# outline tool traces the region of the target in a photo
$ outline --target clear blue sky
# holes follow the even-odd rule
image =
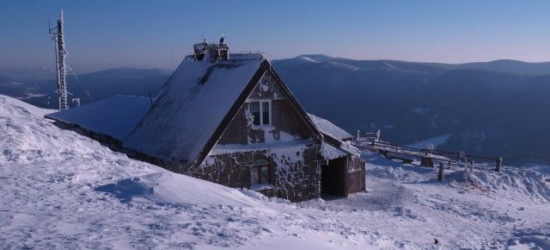
[[[303,54],[326,54],[332,56],[359,59],[390,59],[412,61],[456,63],[502,59],[513,59],[534,62],[550,61],[550,1],[465,0],[451,1],[408,0],[404,1],[382,0],[333,1],[317,0],[288,1],[284,0],[194,1],[173,0],[153,1],[138,0],[132,1],[116,0],[73,1],[51,0],[0,0],[0,68],[51,65],[55,61],[53,42],[48,35],[48,20],[55,21],[59,16],[59,9],[64,8],[68,61],[75,71],[82,71],[86,68],[104,68],[125,66],[175,68],[184,55],[191,53],[192,45],[203,37],[210,41],[217,41],[223,33],[233,51],[263,51],[273,59],[288,58]]]

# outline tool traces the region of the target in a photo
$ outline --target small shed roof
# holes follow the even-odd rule
[[[308,113],[308,115],[315,125],[322,133],[330,136],[335,139],[340,140],[342,140],[351,139],[353,136],[344,130],[329,121],[322,118],[316,116],[312,114]]]
[[[77,125],[83,128],[99,134],[105,134],[122,141],[142,118],[150,107],[151,103],[148,98],[135,96],[116,96],[105,99],[78,107],[45,115],[44,117],[69,124]]]
[[[347,133],[346,131],[335,125],[329,121],[324,119],[308,113],[308,115],[315,125],[324,135],[325,140],[322,145],[321,150],[321,155],[326,159],[330,160],[350,155],[360,156],[361,151],[352,145],[351,145],[349,141],[345,141],[353,138],[351,134]]]
[[[339,158],[348,156],[349,155],[348,153],[333,146],[325,142],[324,141],[321,145],[320,153],[322,157],[326,159],[327,160],[331,160]]]

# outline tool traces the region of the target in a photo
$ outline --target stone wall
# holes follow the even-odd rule
[[[292,152],[291,150],[271,150],[270,156],[276,166],[274,170],[276,178],[274,185],[275,196],[293,201],[297,201],[306,200],[319,197],[320,193],[320,162],[317,155],[319,144],[313,144],[301,150]]]
[[[251,169],[255,161],[264,160],[270,161],[271,169],[272,182],[270,187],[259,191],[268,196],[275,196],[293,201],[300,201],[319,197],[320,191],[320,172],[317,155],[318,144],[314,143],[306,146],[280,149],[271,149],[259,151],[232,153],[208,156],[203,163],[199,165],[196,169],[191,170],[189,174],[194,177],[232,187],[239,188],[251,188]]]

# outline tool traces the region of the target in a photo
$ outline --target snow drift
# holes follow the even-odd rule
[[[132,160],[74,132],[61,130],[42,118],[43,114],[49,112],[31,107],[11,98],[0,96],[0,204],[0,249],[34,248],[39,249],[217,249],[221,248],[258,249],[547,249],[550,245],[550,193],[548,188],[550,177],[548,167],[503,168],[501,174],[479,167],[469,174],[460,168],[446,170],[447,178],[442,182],[436,182],[436,170],[389,161],[375,154],[364,154],[367,164],[367,192],[344,197],[331,197],[299,203],[291,203],[278,199],[269,199],[253,191],[233,189],[172,173],[152,165]],[[440,243],[433,245],[435,237]]]

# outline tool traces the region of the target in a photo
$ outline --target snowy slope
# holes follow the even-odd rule
[[[113,152],[94,141],[69,131],[60,130],[45,120],[21,107],[22,102],[0,95],[0,192],[3,196],[0,200],[0,249],[34,248],[39,249],[106,249],[139,249],[148,248],[163,249],[210,248],[248,246],[255,248],[264,244],[275,249],[294,244],[321,249],[337,249],[332,242],[346,242],[343,236],[314,231],[306,234],[302,233],[308,227],[301,225],[301,221],[314,223],[314,219],[296,212],[296,205],[281,201],[267,201],[254,192],[233,189],[169,172],[154,166],[129,159],[124,155]],[[289,241],[278,241],[288,237]],[[315,238],[319,241],[309,241]]]
[[[470,175],[460,169],[448,170],[445,182],[435,182],[435,170],[391,162],[373,154],[363,155],[367,161],[367,192],[339,199],[313,200],[300,203],[289,203],[279,199],[268,199],[252,191],[233,189],[172,173],[148,164],[128,159],[125,155],[113,152],[94,141],[70,131],[61,130],[42,118],[16,100],[0,95],[0,231],[0,249],[217,249],[221,248],[260,249],[550,249],[550,191],[548,187],[550,176],[548,167],[533,167],[520,169],[504,168],[502,174],[478,168]],[[433,244],[434,237],[441,242],[437,245]]]

